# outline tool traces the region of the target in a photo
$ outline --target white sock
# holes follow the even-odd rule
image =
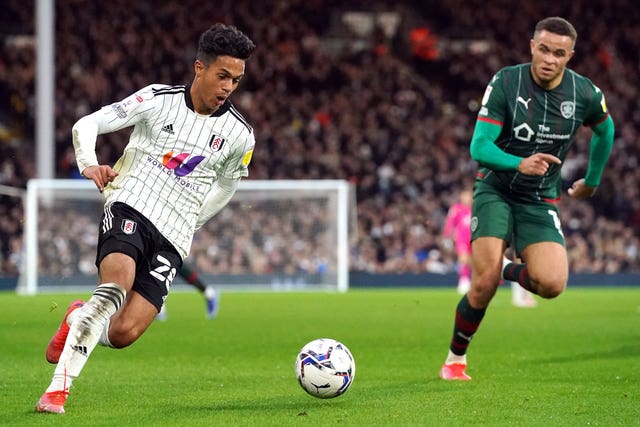
[[[111,317],[107,318],[100,336],[98,342],[99,345],[107,347],[113,348],[113,346],[110,342],[108,337],[110,322],[110,318]]]
[[[67,316],[67,320],[66,322],[68,326],[72,326],[71,325],[74,321],[78,315],[78,311],[77,309],[73,311]]]
[[[454,354],[451,350],[449,350],[447,358],[445,362],[445,364],[449,365],[450,364],[465,364],[466,366],[466,354],[462,355],[458,355]]]
[[[53,379],[46,392],[64,390],[68,390],[71,386],[73,381],[80,373],[99,340],[109,318],[120,308],[124,301],[126,292],[123,288],[114,283],[100,284],[94,292],[93,296],[80,308],[74,311],[79,313],[74,318],[64,348],[54,372]]]
[[[512,293],[512,297],[513,301],[520,301],[524,299],[526,295],[526,290],[519,285],[520,284],[512,280],[511,285]]]

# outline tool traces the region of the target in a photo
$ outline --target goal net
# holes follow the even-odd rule
[[[347,181],[337,180],[242,180],[231,201],[222,211],[196,232],[190,254],[186,261],[198,271],[205,282],[219,289],[258,290],[334,290],[345,292],[348,288],[349,231],[350,213],[354,206]],[[95,263],[98,228],[103,208],[103,198],[90,180],[34,179],[27,186],[24,238],[24,258],[17,290],[20,294],[35,294],[39,292],[65,292],[92,289],[97,285],[97,270]],[[185,281],[178,276],[173,287],[185,287]]]

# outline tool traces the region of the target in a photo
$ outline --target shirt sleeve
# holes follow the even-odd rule
[[[131,95],[123,100],[104,107],[97,111],[81,118],[74,125],[72,129],[72,138],[78,167],[81,173],[88,167],[98,165],[96,153],[96,143],[98,135],[113,132],[133,125],[145,119],[153,109],[154,105],[153,84]]]
[[[472,138],[470,149],[471,157],[481,165],[489,168],[493,170],[517,170],[522,158],[505,152],[496,145],[495,142],[500,133],[502,126],[492,122],[484,121],[479,117]]]
[[[206,196],[196,222],[196,230],[201,228],[204,224],[226,206],[233,196],[237,188],[240,178],[232,179],[224,177],[220,177],[212,186],[210,191]]]
[[[236,148],[231,152],[224,169],[220,175],[230,179],[238,179],[248,176],[248,167],[252,158],[255,146],[255,138],[253,133],[251,130],[247,135],[247,136],[243,144],[238,144]]]
[[[485,89],[470,146],[470,153],[472,158],[482,166],[487,167],[493,170],[517,170],[518,166],[523,158],[507,153],[497,146],[496,142],[499,137],[503,127],[506,113],[506,104],[504,92],[502,88],[502,70],[495,74]]]
[[[594,187],[598,186],[605,166],[607,162],[612,148],[614,137],[614,124],[612,119],[609,115],[605,121],[593,127],[593,134],[590,143],[590,153],[589,162],[585,179],[585,184]]]

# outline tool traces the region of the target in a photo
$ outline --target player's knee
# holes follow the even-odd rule
[[[476,271],[473,274],[473,284],[478,288],[485,291],[489,292],[494,291],[497,287],[501,280],[500,270],[490,271],[492,270],[488,270],[480,273]]]
[[[529,280],[531,281],[532,287],[539,296],[543,298],[555,298],[563,292],[567,285],[567,280],[569,280],[569,273],[567,270],[559,268],[533,268],[529,267]]]
[[[562,275],[555,277],[548,277],[538,281],[533,280],[534,288],[539,296],[543,298],[550,299],[554,298],[558,296],[563,292],[566,287],[567,277]]]
[[[475,308],[482,308],[487,306],[495,294],[500,280],[500,276],[499,273],[491,272],[485,272],[487,273],[477,274],[473,279],[471,289],[467,294],[470,301]]]
[[[135,323],[117,322],[116,324],[112,323],[109,332],[109,341],[113,348],[124,348],[132,344],[141,336],[144,331],[145,330],[140,328]]]

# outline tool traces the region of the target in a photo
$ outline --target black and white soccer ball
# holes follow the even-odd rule
[[[309,342],[300,350],[295,363],[295,372],[299,383],[306,392],[315,397],[322,398],[333,398],[344,394],[352,384],[355,374],[355,361],[349,349],[339,341],[327,338],[321,338]]]

